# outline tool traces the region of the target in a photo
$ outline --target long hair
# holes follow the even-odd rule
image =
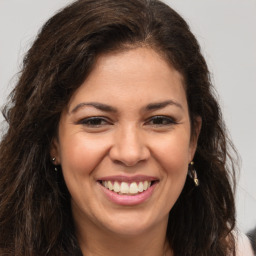
[[[70,207],[70,195],[67,189],[61,172],[55,173],[50,158],[50,147],[52,140],[56,135],[61,112],[67,104],[74,91],[81,85],[93,68],[98,56],[108,52],[123,50],[135,47],[149,47],[154,50],[183,75],[192,129],[192,137],[195,132],[196,117],[202,117],[202,127],[194,160],[201,186],[195,188],[192,180],[187,178],[183,191],[170,212],[166,236],[175,256],[226,256],[228,252],[235,254],[234,238],[231,232],[235,225],[235,212],[233,192],[233,185],[235,184],[233,160],[229,153],[232,145],[227,136],[218,103],[211,83],[207,65],[200,51],[199,45],[184,19],[165,4],[156,0],[78,0],[55,15],[45,24],[25,58],[19,81],[10,96],[10,101],[4,108],[3,113],[8,124],[8,128],[1,141],[0,148],[0,247],[4,255],[21,256],[37,256],[82,255],[77,240]]]

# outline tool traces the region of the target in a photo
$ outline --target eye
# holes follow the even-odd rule
[[[110,121],[103,117],[89,117],[87,118],[82,119],[77,123],[80,124],[81,124],[88,127],[94,128],[98,128],[106,125],[110,125],[111,123]]]
[[[157,126],[155,127],[162,126],[167,126],[175,124],[177,124],[177,123],[173,118],[166,116],[155,116],[151,117],[151,118],[147,120],[146,124],[148,125]]]

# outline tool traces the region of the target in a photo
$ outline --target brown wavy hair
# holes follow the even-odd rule
[[[61,112],[67,104],[74,91],[80,86],[93,68],[97,57],[108,52],[125,50],[134,47],[150,47],[161,55],[183,75],[192,127],[192,134],[195,133],[196,117],[202,117],[202,127],[194,160],[201,186],[195,188],[193,181],[187,178],[183,191],[169,214],[169,221],[166,235],[175,256],[218,256],[235,255],[233,231],[235,224],[234,190],[234,162],[230,156],[232,145],[226,133],[219,106],[211,82],[207,65],[200,51],[199,45],[186,22],[172,9],[162,2],[155,0],[78,0],[57,13],[44,25],[24,60],[19,80],[3,110],[4,116],[8,124],[8,128],[3,137],[0,146],[0,247],[4,256],[39,256],[82,255],[77,240],[70,207],[70,195],[67,189],[61,172],[55,173],[50,158],[50,147],[52,140],[56,135]]]

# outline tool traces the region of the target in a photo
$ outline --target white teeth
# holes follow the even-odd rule
[[[139,192],[143,192],[144,189],[143,182],[139,182],[138,189]]]
[[[144,181],[143,185],[143,189],[146,190],[148,187],[148,181]]]
[[[121,189],[120,187],[121,193],[126,194],[124,193],[129,193],[129,184],[125,182],[122,182],[121,185]]]
[[[140,191],[140,193],[146,190],[151,186],[151,182],[150,181],[146,181],[142,182],[142,181],[137,184],[136,182],[129,183],[125,182],[121,182],[121,184],[117,181],[114,182],[110,181],[104,181],[103,180],[102,185],[108,189],[113,191],[117,193],[126,194],[138,194]]]
[[[138,192],[138,187],[136,183],[137,182],[132,182],[130,185],[130,191],[129,189],[130,194],[137,194]]]
[[[114,192],[118,193],[119,191],[120,193],[120,187],[119,183],[115,181],[114,183],[114,187],[113,188]]]
[[[107,181],[106,184],[107,182],[107,187],[106,185],[104,186],[110,190],[113,190],[113,186],[111,181]]]

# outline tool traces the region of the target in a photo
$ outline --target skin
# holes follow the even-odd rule
[[[52,145],[51,154],[62,167],[64,178],[71,196],[72,211],[77,230],[77,235],[84,255],[121,255],[142,255],[152,256],[161,255],[172,255],[171,250],[165,241],[165,236],[169,213],[179,196],[184,185],[188,170],[188,165],[192,160],[196,149],[197,135],[192,141],[188,106],[185,93],[182,75],[177,71],[153,50],[149,48],[137,48],[129,50],[103,55],[99,57],[94,68],[89,76],[73,95],[68,105],[61,115],[58,134]],[[141,204],[130,206],[119,205],[112,202],[106,197],[98,180],[104,176],[121,175],[127,176],[144,175],[156,177],[158,181],[151,196]],[[115,111],[110,111],[86,104],[94,102],[107,105]],[[197,130],[198,135],[200,128],[200,121]],[[156,104],[168,101],[168,104]],[[92,121],[90,117],[99,117]]]

